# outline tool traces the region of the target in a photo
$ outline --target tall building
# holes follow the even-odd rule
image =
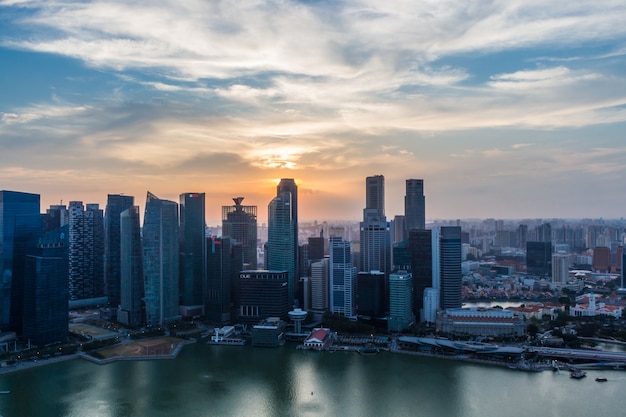
[[[266,244],[265,259],[265,263],[268,270],[279,271],[286,271],[288,276],[288,297],[289,305],[293,307],[296,291],[296,259],[297,245],[294,245],[294,228],[296,224],[293,219],[292,200],[292,192],[282,192],[271,201],[268,206],[268,239]]]
[[[564,254],[552,254],[552,277],[553,287],[559,289],[564,287],[567,285],[569,277],[569,259],[568,255]]]
[[[70,201],[69,206],[69,292],[70,300],[77,300],[94,298],[104,296],[104,251],[105,241],[103,212],[97,204],[88,204],[84,207],[81,201]]]
[[[316,313],[323,313],[329,310],[329,298],[330,294],[329,285],[329,258],[325,258],[311,264],[311,309]]]
[[[241,267],[243,249],[240,243],[228,237],[212,237],[207,239],[207,293],[205,310],[207,319],[211,322],[224,324],[233,321],[237,318],[234,314],[234,294]]]
[[[413,298],[412,275],[405,271],[399,271],[389,275],[389,302],[390,306],[389,311],[388,330],[394,332],[399,332],[412,327],[415,323],[415,317],[413,313]]]
[[[46,211],[44,218],[44,232],[45,232],[57,229],[69,223],[69,213],[66,205],[51,205]]]
[[[366,207],[363,212],[363,220],[360,224],[360,272],[380,271],[388,275],[391,269],[391,257],[392,253],[390,233],[390,224],[386,219],[384,212],[384,177],[380,175],[366,178]]]
[[[298,289],[299,280],[296,272],[300,270],[299,251],[299,234],[298,211],[298,188],[293,178],[282,178],[277,186],[277,196],[283,193],[289,193],[291,196],[291,216],[293,239],[293,263],[294,265],[293,292],[290,288],[290,305],[293,305],[295,300],[299,301],[299,305],[302,306],[302,300],[297,300],[297,294],[303,293]]]
[[[409,248],[411,256],[410,264],[412,273],[413,295],[413,304],[415,317],[421,317],[421,311],[423,308],[425,289],[433,287],[433,257],[432,230],[422,229],[415,228],[409,231]]]
[[[121,302],[121,260],[120,247],[121,243],[120,230],[120,214],[134,205],[134,197],[118,194],[108,194],[104,220],[105,240],[104,256],[105,272],[105,294],[108,298],[108,305],[117,308]]]
[[[374,175],[366,178],[366,209],[373,210],[374,216],[385,216],[384,180],[384,175]]]
[[[272,317],[277,317],[283,320],[287,320],[289,311],[288,296],[288,273],[284,271],[260,270],[245,270],[240,272],[239,277],[241,293],[241,301],[239,319],[242,323],[251,324],[257,324],[260,320]]]
[[[544,242],[528,241],[526,245],[526,266],[527,273],[533,275],[546,276],[551,273],[551,242]]]
[[[408,237],[408,232],[413,229],[425,229],[425,207],[424,184],[424,179],[407,179],[406,182],[405,207],[405,236]]]
[[[178,204],[172,201],[162,200],[148,191],[144,217],[143,232],[144,286],[146,316],[146,322],[150,325],[161,325],[166,322],[175,320],[179,318],[179,240]]]
[[[180,236],[180,271],[179,278],[181,305],[186,307],[185,312],[190,308],[195,309],[199,306],[204,306],[204,285],[206,273],[206,249],[205,226],[205,193],[182,193],[180,197],[180,226],[179,230]]]
[[[11,311],[15,311],[17,315],[21,308],[23,293],[24,269],[25,257],[29,248],[35,246],[41,227],[40,204],[40,196],[35,194],[3,190],[0,193],[0,270],[2,274],[2,281],[0,303],[0,326],[3,331],[9,329],[11,323],[19,327],[22,318],[17,316],[11,320]]]
[[[371,318],[384,318],[386,311],[386,293],[385,276],[382,272],[374,271],[368,272],[360,272],[357,274],[356,287],[356,306],[358,316],[363,316]]]
[[[603,272],[610,272],[610,258],[611,254],[610,252],[610,248],[597,246],[593,250],[593,257],[592,262],[593,262],[592,266],[594,271]]]
[[[441,309],[457,308],[461,308],[462,273],[461,266],[461,228],[457,226],[443,226],[440,232],[440,254],[440,275],[441,279],[440,283]]]
[[[143,263],[139,213],[139,206],[134,206],[120,213],[120,229],[121,281],[120,285],[121,293],[121,300],[118,312],[118,321],[127,325],[135,327],[143,324],[143,309],[142,303],[144,291],[143,284]]]
[[[340,237],[334,237],[330,236],[330,247],[330,308],[331,312],[343,315],[347,317],[356,317],[356,271],[352,264],[350,242],[346,242]]]
[[[243,264],[240,269],[257,269],[257,206],[246,206],[242,205],[243,197],[233,198],[235,206],[222,206],[222,236],[231,238],[241,244],[243,252]]]

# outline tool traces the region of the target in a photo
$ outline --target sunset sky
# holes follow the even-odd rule
[[[404,181],[408,178],[424,178],[428,219],[480,217],[510,218],[593,217],[622,217],[626,212],[626,2],[609,0],[556,2],[540,0],[468,1],[256,1],[180,0],[38,1],[0,0],[0,188],[42,194],[42,210],[51,204],[73,200],[105,204],[107,192],[134,195],[137,203],[143,207],[147,190],[162,198],[178,200],[179,193],[193,191],[207,193],[207,223],[219,224],[221,205],[232,205],[231,197],[245,196],[244,204],[259,206],[259,223],[266,222],[266,209],[280,177],[295,178],[299,188],[300,220],[360,219],[364,205],[366,175],[385,175],[387,217],[403,213]]]

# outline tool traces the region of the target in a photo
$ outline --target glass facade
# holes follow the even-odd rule
[[[118,313],[118,321],[130,326],[139,326],[143,324],[142,309],[142,302],[144,290],[143,285],[143,262],[140,230],[139,207],[134,206],[120,213],[120,239],[121,295],[120,307]]]
[[[180,197],[180,266],[180,290],[181,304],[187,306],[196,306],[204,304],[204,285],[206,270],[205,206],[205,193],[182,193]]]
[[[268,237],[265,256],[267,269],[278,271],[287,271],[288,277],[288,293],[289,305],[292,306],[295,298],[295,289],[296,257],[294,252],[296,248],[294,244],[294,230],[295,224],[292,217],[291,201],[292,195],[290,192],[283,192],[273,199],[268,206]]]
[[[120,247],[121,243],[120,228],[120,214],[134,205],[134,197],[117,194],[108,194],[104,223],[105,235],[105,294],[107,295],[109,305],[117,308],[121,301],[121,260]]]

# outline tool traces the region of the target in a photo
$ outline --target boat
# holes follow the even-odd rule
[[[580,379],[586,377],[586,372],[576,369],[577,370],[572,370],[570,374],[570,378],[575,379]]]
[[[358,353],[363,354],[369,355],[376,354],[380,352],[380,349],[377,347],[373,345],[367,345],[362,347],[361,346],[358,350]]]
[[[594,380],[597,382],[606,382],[609,380],[606,378],[602,377],[598,377]]]
[[[9,394],[12,392],[8,390],[2,390],[4,391],[0,391],[0,394]]]

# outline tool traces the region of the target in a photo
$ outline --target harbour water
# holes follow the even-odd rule
[[[190,417],[229,416],[377,416],[473,417],[506,416],[619,416],[626,405],[626,371],[589,371],[583,380],[572,380],[567,373],[529,373],[496,367],[383,352],[376,355],[362,355],[346,352],[324,353],[297,350],[290,344],[277,349],[264,349],[247,347],[209,346],[200,342],[185,347],[178,358],[171,360],[129,361],[98,365],[79,359],[39,367],[0,376],[0,390],[9,390],[9,394],[0,395],[0,414],[4,417],[137,417],[167,416]],[[609,380],[604,383],[594,382],[599,375]]]

